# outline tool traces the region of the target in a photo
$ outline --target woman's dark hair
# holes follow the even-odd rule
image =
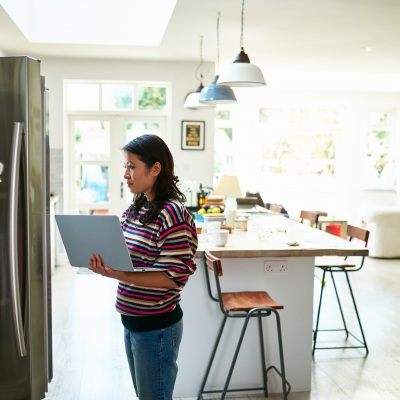
[[[132,153],[138,156],[141,161],[144,162],[149,169],[158,161],[161,165],[161,170],[156,180],[152,190],[152,199],[149,205],[149,209],[140,219],[140,223],[146,223],[154,220],[158,215],[165,201],[176,199],[183,203],[187,200],[184,195],[177,186],[179,179],[174,173],[174,162],[173,157],[167,145],[161,138],[156,135],[149,134],[145,134],[134,139],[124,146],[122,150]],[[135,216],[147,200],[144,193],[139,193],[134,195],[132,203],[130,207],[130,211]]]

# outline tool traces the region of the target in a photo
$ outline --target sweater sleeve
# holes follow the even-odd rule
[[[165,274],[171,279],[173,279],[178,286],[184,286],[188,280],[189,276],[195,272],[196,266],[194,259],[198,243],[196,228],[192,217],[184,207],[175,203],[168,203],[162,211],[160,215],[160,220],[161,226],[159,231],[158,244],[159,256],[154,263],[154,267],[165,269]]]

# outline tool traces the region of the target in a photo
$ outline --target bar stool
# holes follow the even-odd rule
[[[283,399],[286,400],[291,388],[290,384],[285,377],[285,372],[282,340],[280,320],[278,309],[283,309],[283,306],[277,303],[264,291],[228,292],[222,292],[219,278],[223,275],[222,264],[220,260],[206,250],[203,254],[204,268],[206,278],[208,294],[212,300],[218,303],[223,316],[222,323],[218,333],[198,396],[198,400],[203,399],[203,394],[214,393],[221,393],[221,399],[225,399],[227,392],[234,392],[263,390],[265,397],[268,397],[268,372],[273,369],[281,377]],[[260,344],[260,350],[262,362],[261,378],[263,382],[263,387],[235,389],[229,390],[228,388],[241,346],[249,321],[253,317],[258,319],[258,325]],[[243,318],[244,322],[236,348],[224,386],[223,390],[204,390],[207,382],[226,322],[228,318]],[[277,331],[280,362],[280,371],[274,366],[266,366],[263,331],[262,322],[262,318],[271,316],[275,316]],[[215,284],[211,284],[210,271],[214,276]],[[216,294],[212,293],[216,288]]]
[[[323,271],[321,282],[321,288],[315,328],[313,332],[313,347],[312,354],[314,355],[316,349],[335,349],[358,348],[365,348],[367,354],[369,352],[361,321],[350,281],[348,272],[357,272],[363,267],[365,256],[358,256],[360,262],[354,263],[348,262],[347,257],[316,257],[316,261],[315,266]],[[325,281],[327,273],[329,273],[333,285],[343,324],[343,328],[335,329],[319,329],[322,302],[326,281]],[[351,298],[354,308],[362,339],[356,336],[348,330],[334,276],[337,273],[344,273]],[[351,336],[361,344],[359,345],[328,346],[322,347],[317,347],[317,336],[319,332],[327,332],[331,331],[346,331],[346,339]],[[347,226],[347,240],[351,241],[354,239],[364,243],[366,248],[368,242],[369,234],[368,230],[350,225]]]

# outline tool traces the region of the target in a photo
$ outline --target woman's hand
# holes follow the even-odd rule
[[[176,283],[171,279],[170,279],[162,272],[157,271],[151,272],[127,272],[114,270],[109,267],[104,265],[100,255],[96,254],[93,254],[88,261],[90,266],[89,269],[96,273],[106,277],[113,278],[128,283],[140,286],[163,288],[168,289],[177,287]]]
[[[103,262],[100,255],[96,254],[92,254],[92,255],[88,261],[90,266],[90,270],[97,274],[108,277],[112,277],[112,273],[113,271],[110,267],[104,266]]]

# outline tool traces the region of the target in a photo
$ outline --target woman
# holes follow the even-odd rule
[[[183,329],[182,318],[183,314],[180,305],[180,294],[187,282],[190,275],[194,273],[196,268],[194,258],[198,242],[194,220],[183,205],[185,198],[177,186],[179,179],[174,174],[174,161],[169,149],[162,139],[154,135],[143,135],[131,141],[123,148],[125,159],[125,177],[129,189],[134,195],[132,205],[124,212],[121,224],[132,261],[133,266],[159,268],[163,271],[139,272],[128,272],[116,271],[104,265],[99,255],[92,255],[89,261],[90,269],[94,272],[120,281],[117,292],[116,309],[121,315],[125,337],[125,347],[131,374],[136,393],[140,400],[171,400],[177,373],[177,366],[176,362]]]

